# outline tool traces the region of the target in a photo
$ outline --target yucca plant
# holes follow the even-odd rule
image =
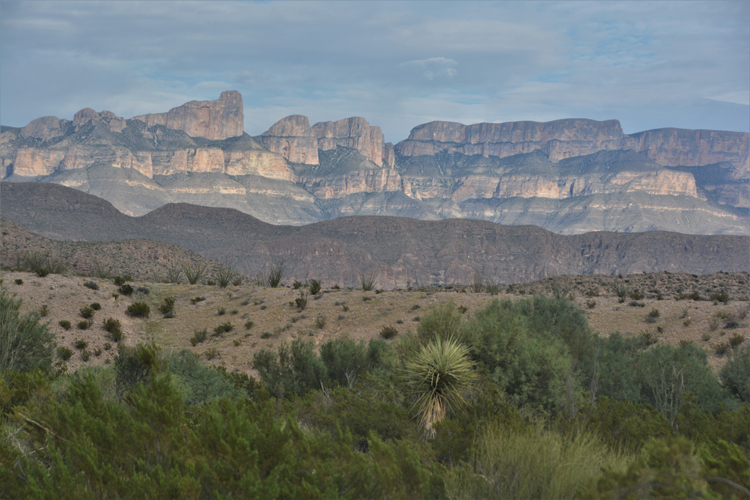
[[[433,426],[444,418],[451,409],[460,409],[465,403],[460,391],[468,387],[475,381],[476,377],[469,354],[468,348],[451,338],[444,340],[438,338],[425,346],[405,364],[405,372],[407,383],[417,400],[414,406],[420,418],[420,423],[428,437],[434,437],[435,432]]]

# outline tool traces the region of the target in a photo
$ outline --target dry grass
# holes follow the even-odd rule
[[[618,331],[626,335],[655,334],[660,341],[674,344],[689,341],[708,349],[713,367],[722,366],[726,359],[715,354],[711,346],[725,342],[735,334],[744,335],[750,343],[750,314],[739,320],[741,328],[724,329],[725,320],[719,319],[719,327],[711,332],[711,324],[718,316],[733,315],[739,319],[749,304],[736,299],[748,294],[748,273],[720,273],[696,277],[689,275],[639,275],[622,277],[627,286],[645,291],[644,307],[630,307],[629,302],[619,303],[610,285],[618,276],[587,276],[565,277],[501,288],[501,294],[472,293],[468,287],[433,288],[385,291],[380,293],[341,289],[324,289],[319,299],[310,298],[306,310],[300,311],[294,303],[300,292],[288,287],[264,288],[249,284],[221,289],[216,286],[134,282],[132,287],[146,286],[152,291],[148,295],[114,296],[118,288],[109,280],[59,275],[40,277],[33,273],[0,272],[5,286],[22,298],[25,311],[48,305],[45,319],[57,336],[59,345],[72,348],[75,340],[86,340],[90,351],[95,352],[109,342],[114,348],[84,362],[78,352],[68,361],[69,369],[111,361],[116,348],[101,323],[111,317],[121,321],[126,345],[153,340],[167,349],[189,349],[199,355],[210,354],[214,357],[206,362],[253,374],[252,363],[253,353],[262,348],[276,348],[281,343],[302,336],[319,344],[344,335],[356,340],[378,338],[384,326],[397,329],[396,340],[406,332],[417,328],[416,315],[426,315],[431,307],[451,300],[469,316],[495,298],[519,299],[533,292],[551,292],[551,283],[560,282],[585,312],[593,329],[603,335]],[[732,299],[728,304],[699,301],[672,299],[681,286],[688,294],[694,286],[705,296],[704,290],[726,289]],[[67,331],[59,325],[60,320],[78,321],[79,309],[94,302],[101,303],[101,310],[95,312],[93,327],[87,330],[71,329]],[[228,320],[235,326],[233,330],[192,347],[190,340],[196,330],[206,329],[210,332]],[[148,320],[133,318],[125,314],[126,307],[136,301],[145,301],[153,312]],[[166,297],[175,297],[174,318],[165,319],[157,312]],[[660,310],[655,323],[647,323],[645,319],[653,308]],[[82,286],[89,279],[99,283],[99,291]],[[658,300],[649,290],[660,289],[664,300]],[[315,324],[318,317],[328,318],[322,329]],[[586,308],[586,300],[596,300],[596,308]],[[254,322],[251,330],[240,327],[249,321]],[[225,308],[226,315],[216,316],[218,308]],[[190,301],[196,297],[207,298],[194,304]],[[14,285],[15,279],[23,279],[24,285]]]

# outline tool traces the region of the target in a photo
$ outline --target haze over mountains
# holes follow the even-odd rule
[[[437,121],[415,127],[408,138],[395,145],[386,143],[380,128],[358,117],[313,124],[304,116],[294,115],[282,119],[257,138],[243,132],[244,108],[241,94],[227,90],[215,101],[194,101],[171,110],[124,119],[108,111],[80,110],[71,121],[54,117],[38,118],[22,128],[3,127],[0,136],[0,160],[5,181],[59,183],[103,198],[127,215],[143,215],[168,203],[189,203],[202,206],[233,208],[272,224],[302,225],[348,215],[395,215],[427,220],[474,218],[509,225],[533,224],[563,235],[594,231],[629,232],[663,230],[694,234],[750,234],[747,209],[750,205],[750,134],[700,130],[662,129],[626,135],[616,120],[567,119],[544,123],[524,122],[467,125]]]
[[[92,241],[148,240],[173,244],[194,251],[209,259],[234,262],[243,272],[252,276],[274,262],[285,261],[287,284],[293,279],[322,279],[327,285],[358,286],[360,273],[376,273],[378,288],[397,288],[435,284],[468,284],[477,269],[487,280],[503,283],[517,283],[568,274],[622,274],[659,271],[701,273],[750,270],[750,237],[733,235],[692,235],[654,231],[634,234],[603,232],[564,236],[533,226],[501,226],[488,221],[454,219],[437,221],[422,221],[408,218],[360,216],[339,218],[299,227],[272,225],[235,210],[183,204],[169,204],[139,217],[125,216],[106,201],[80,191],[49,183],[1,183],[2,215],[34,233],[57,240]]]

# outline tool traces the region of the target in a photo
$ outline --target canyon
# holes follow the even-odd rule
[[[38,118],[22,128],[2,127],[0,134],[0,164],[4,182],[37,182],[61,184],[106,199],[125,215],[141,216],[172,202],[212,207],[233,208],[271,224],[303,225],[349,215],[402,216],[426,220],[471,218],[509,225],[537,225],[559,234],[580,234],[592,231],[632,232],[662,230],[693,234],[750,234],[750,134],[707,130],[659,129],[626,135],[617,120],[562,119],[544,123],[526,121],[467,125],[439,120],[414,127],[408,138],[394,145],[386,142],[381,129],[358,117],[312,124],[302,115],[284,117],[256,138],[245,133],[243,99],[238,91],[226,91],[215,101],[193,101],[167,111],[124,119],[108,111],[81,110],[70,120],[48,117]]]

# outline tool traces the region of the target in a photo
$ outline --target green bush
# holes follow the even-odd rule
[[[193,336],[190,340],[192,346],[193,345],[194,346],[205,341],[208,335],[208,332],[206,328],[205,328],[201,330],[196,329]]]
[[[97,302],[91,303],[89,307],[93,310],[96,311],[102,310],[101,309],[101,305]]]
[[[150,308],[147,303],[141,302],[135,302],[128,306],[126,310],[127,314],[134,317],[141,317],[148,318],[150,314]]]
[[[266,390],[275,397],[281,398],[287,395],[300,395],[311,389],[317,389],[327,382],[327,368],[324,363],[314,350],[314,344],[300,339],[295,339],[291,344],[284,342],[278,347],[278,353],[272,351],[262,350],[255,352],[253,359],[253,365],[258,372]]]
[[[79,309],[79,311],[81,316],[85,319],[89,319],[93,317],[94,315],[94,310],[88,306],[84,306]]]
[[[92,290],[99,290],[99,285],[95,282],[90,280],[83,283],[84,286]]]
[[[61,359],[65,361],[69,360],[72,356],[74,352],[70,348],[63,346],[61,346],[57,348],[57,356]]]
[[[300,291],[300,296],[295,299],[295,303],[297,308],[298,308],[302,311],[306,309],[308,302],[308,293],[303,291]]]
[[[345,338],[335,339],[322,345],[320,349],[320,356],[326,368],[327,380],[345,387],[352,387],[359,376],[381,369],[390,363],[390,351],[386,343],[381,340],[371,339],[368,344]]]
[[[128,296],[132,295],[134,290],[132,286],[128,284],[123,284],[118,288],[118,292],[123,295]]]
[[[173,297],[166,297],[163,302],[163,304],[159,306],[159,311],[164,314],[166,315],[173,312],[174,310],[175,298]]]
[[[745,347],[735,350],[730,358],[720,371],[720,378],[724,387],[735,397],[746,404],[750,405],[750,345]]]
[[[60,320],[58,324],[65,330],[70,330],[71,326],[71,325],[70,321],[66,320]]]
[[[79,350],[85,349],[86,348],[88,344],[85,340],[79,339],[78,339],[74,341],[74,347]]]
[[[231,322],[227,321],[227,322],[221,324],[214,328],[214,331],[213,336],[223,336],[224,333],[232,331],[234,327]]]
[[[309,293],[313,295],[317,295],[320,291],[322,286],[322,282],[318,280],[312,279],[310,280],[309,281]]]
[[[103,328],[109,333],[111,337],[114,342],[120,342],[124,336],[121,325],[120,321],[114,318],[107,318],[103,323]]]
[[[77,327],[82,330],[86,330],[90,328],[93,324],[93,320],[91,319],[86,319],[88,320],[83,320],[78,322]]]
[[[423,345],[438,339],[445,340],[456,337],[458,333],[462,318],[461,313],[455,312],[455,303],[451,302],[439,305],[434,308],[427,314],[421,317],[420,324],[417,329],[418,338]],[[414,305],[411,310],[415,310],[420,306]]]
[[[192,406],[199,405],[216,399],[228,397],[239,397],[242,393],[230,380],[219,371],[200,362],[198,357],[187,350],[171,353],[166,359],[166,364],[170,371],[177,379],[185,404]]]
[[[395,327],[389,326],[383,326],[383,327],[380,332],[380,336],[385,339],[389,340],[395,337],[398,333],[397,329]]]

